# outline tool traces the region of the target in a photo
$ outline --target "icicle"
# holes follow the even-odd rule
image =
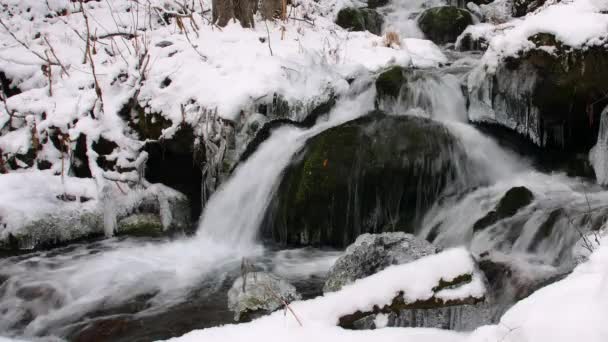
[[[602,111],[599,131],[596,145],[589,151],[589,159],[595,171],[597,182],[602,185],[608,185],[608,106]]]
[[[100,199],[103,206],[103,210],[104,232],[107,237],[113,236],[117,226],[117,209],[115,204],[115,200],[112,187],[109,182],[105,182],[102,188]]]

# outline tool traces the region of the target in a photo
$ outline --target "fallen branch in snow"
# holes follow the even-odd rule
[[[266,21],[264,21],[266,27],[267,35],[267,41],[270,52],[270,55],[273,56],[273,52],[271,46],[270,40],[270,36],[268,26]]]
[[[94,36],[90,38],[94,41],[96,41],[100,39],[106,39],[116,37],[122,37],[130,40],[137,37],[135,34],[128,32],[115,32],[113,33],[109,33],[97,36]]]

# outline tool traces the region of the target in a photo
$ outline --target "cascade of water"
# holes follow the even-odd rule
[[[385,16],[385,31],[393,31],[398,33],[401,38],[424,38],[424,35],[418,27],[416,19],[417,17],[424,9],[433,7],[446,5],[451,3],[451,1],[443,0],[412,0],[410,1],[393,1],[381,10]]]
[[[473,252],[479,253],[491,250],[499,250],[547,264],[561,264],[572,260],[571,249],[583,232],[593,229],[597,229],[606,213],[601,203],[608,198],[608,194],[597,187],[560,174],[545,174],[535,171],[525,159],[501,147],[491,138],[481,133],[467,122],[466,101],[460,86],[461,80],[458,75],[444,70],[418,70],[408,74],[408,84],[401,90],[399,100],[389,104],[390,111],[410,115],[425,116],[443,122],[462,144],[468,156],[475,165],[476,175],[483,186],[470,192],[465,192],[445,199],[436,204],[426,215],[419,234],[445,246],[468,245]],[[478,232],[473,231],[474,224],[494,209],[509,189],[522,185],[534,194],[535,202],[519,210],[516,214],[495,223]],[[597,168],[601,164],[605,137],[601,130],[597,145],[590,155]],[[602,124],[606,122],[604,114]]]

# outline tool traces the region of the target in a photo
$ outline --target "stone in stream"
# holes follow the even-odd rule
[[[473,227],[474,232],[480,231],[490,226],[503,219],[511,217],[517,213],[521,209],[529,205],[534,199],[534,195],[528,188],[521,186],[509,189],[501,199],[494,209],[489,212],[475,223]]]
[[[352,7],[348,7],[339,11],[337,16],[336,23],[339,26],[346,29],[354,31],[368,31],[379,36],[382,32],[383,18],[377,11],[370,9],[361,9]]]
[[[228,308],[235,313],[234,317],[235,321],[246,321],[258,315],[272,312],[284,307],[284,302],[288,303],[292,301],[302,299],[295,287],[284,280],[272,274],[264,272],[250,272],[243,276],[239,277],[234,283],[228,294]]]
[[[407,83],[406,72],[405,68],[398,66],[394,66],[382,72],[377,78],[375,83],[377,95],[377,102],[387,98],[393,100],[398,98],[404,85]]]
[[[441,123],[420,117],[387,115],[381,112],[375,111],[363,117],[329,129],[310,139],[304,148],[295,155],[291,164],[285,170],[279,186],[268,208],[262,228],[262,235],[279,243],[294,245],[322,245],[343,248],[353,242],[360,234],[399,230],[411,233],[424,213],[446,189],[463,188],[469,186],[468,160],[459,142]]]
[[[468,26],[473,24],[473,19],[471,14],[467,11],[454,6],[442,6],[428,9],[423,12],[418,18],[418,25],[425,36],[437,44],[454,43],[458,37]]]
[[[324,292],[338,291],[343,286],[378,272],[392,265],[407,263],[428,255],[438,252],[439,248],[422,239],[417,238],[413,235],[401,232],[389,232],[391,233],[373,234],[361,234],[354,243],[347,248],[345,252],[335,263],[330,270],[323,289]]]

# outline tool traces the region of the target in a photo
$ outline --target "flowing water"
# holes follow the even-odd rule
[[[13,257],[0,260],[0,334],[27,336],[66,336],[101,317],[122,317],[125,313],[156,326],[144,339],[182,333],[193,328],[217,325],[230,318],[225,309],[225,293],[232,280],[237,276],[242,258],[254,260],[258,267],[272,271],[310,290],[308,296],[313,296],[325,273],[339,253],[312,249],[276,250],[260,245],[257,235],[265,211],[279,183],[281,172],[307,139],[324,130],[360,116],[373,109],[375,92],[369,79],[364,78],[355,82],[352,94],[341,99],[326,120],[309,129],[286,127],[275,130],[270,138],[243,164],[211,199],[204,210],[196,236],[168,242],[153,240],[113,239]],[[394,114],[425,116],[444,123],[460,141],[475,167],[479,187],[448,194],[434,205],[426,215],[418,233],[443,246],[466,245],[475,253],[493,250],[548,267],[568,267],[573,261],[572,248],[582,233],[602,223],[606,210],[596,210],[608,201],[608,193],[593,184],[557,173],[547,174],[536,171],[526,159],[498,145],[495,141],[467,123],[466,101],[461,86],[470,67],[464,60],[442,69],[413,71],[408,85],[396,102],[382,105]],[[506,191],[515,186],[525,186],[535,194],[534,202],[511,217],[501,220],[474,234],[472,225],[496,206]],[[175,323],[174,332],[154,330]],[[187,321],[190,316],[195,317],[199,322]],[[550,228],[544,223],[553,220]],[[210,296],[221,298],[210,301]],[[197,300],[200,306],[192,306]]]

